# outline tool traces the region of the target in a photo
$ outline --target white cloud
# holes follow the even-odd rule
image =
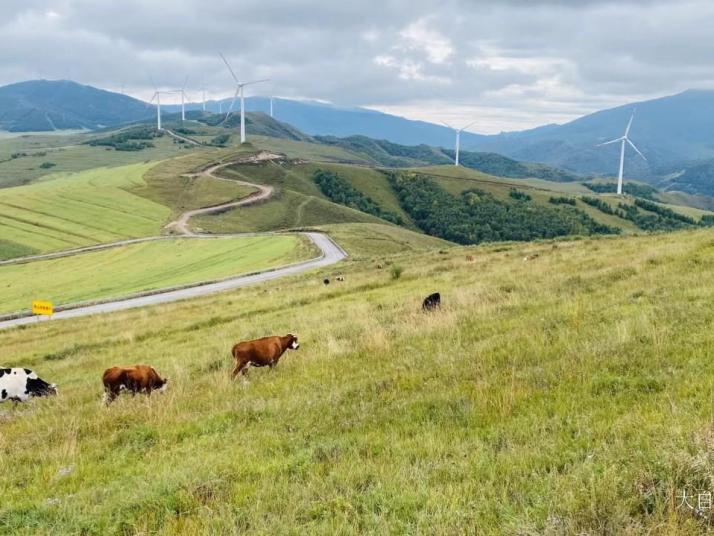
[[[326,100],[348,105],[369,105],[435,121],[470,114],[484,119],[475,127],[484,131],[520,128],[569,119],[600,108],[695,87],[714,87],[714,72],[711,68],[714,45],[709,33],[714,21],[714,3],[706,0],[443,0],[438,4],[428,0],[384,0],[347,3],[324,0],[211,0],[124,0],[118,3],[89,0],[3,0],[3,17],[0,21],[0,84],[38,77],[70,79],[146,97],[153,93],[152,76],[158,86],[177,87],[189,75],[189,89],[195,94],[204,82],[211,96],[231,95],[232,81],[217,53],[226,53],[240,78],[269,78],[274,82],[250,91]]]
[[[449,39],[445,37],[435,30],[430,22],[430,18],[422,18],[410,24],[399,33],[402,40],[398,48],[402,48],[408,51],[413,50],[421,51],[426,54],[426,58],[430,63],[441,64],[445,63],[454,55],[454,49]]]

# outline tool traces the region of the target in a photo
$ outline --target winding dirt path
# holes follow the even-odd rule
[[[165,229],[174,231],[185,236],[197,237],[201,235],[192,231],[188,224],[190,219],[195,216],[221,212],[234,207],[246,206],[268,200],[273,194],[275,189],[271,186],[261,185],[238,180],[227,179],[214,175],[218,170],[231,165],[262,162],[283,159],[281,155],[262,151],[256,155],[233,161],[214,165],[199,173],[188,176],[205,176],[213,179],[226,181],[257,189],[257,191],[237,200],[208,207],[190,210],[182,213],[178,219],[166,225]]]

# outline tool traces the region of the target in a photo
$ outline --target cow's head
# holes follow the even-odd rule
[[[164,379],[159,379],[157,383],[156,384],[156,390],[157,390],[162,393],[166,391],[169,380],[169,378],[162,378]]]
[[[57,394],[57,385],[48,383],[38,377],[37,374],[31,371],[25,370],[27,376],[25,389],[28,394],[33,397],[48,396]]]
[[[295,350],[299,349],[299,342],[297,337],[291,334],[287,334],[288,340],[288,348]]]

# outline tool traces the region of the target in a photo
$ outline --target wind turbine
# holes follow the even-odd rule
[[[272,95],[270,98],[270,117],[272,118],[274,117],[273,102],[274,99]]]
[[[456,135],[455,146],[455,166],[459,166],[460,141],[460,136],[462,131],[468,128],[476,123],[475,121],[459,129],[457,129],[446,123],[442,122],[445,126],[455,131]]]
[[[160,91],[157,89],[149,102],[152,103],[156,100],[157,106],[157,130],[162,130],[161,123],[161,103],[160,98],[162,94],[170,94],[174,92],[168,91]]]
[[[624,134],[622,137],[599,144],[597,146],[602,146],[611,144],[621,142],[620,161],[617,188],[617,195],[622,195],[625,151],[626,144],[628,144],[647,162],[646,158],[639,150],[629,138],[628,136],[634,117],[635,111],[633,110]]]
[[[185,88],[187,84],[188,80],[188,75],[187,75],[181,88],[169,91],[168,93],[180,94],[181,98],[181,121],[184,122],[185,120],[185,103],[186,97]]]
[[[229,69],[230,73],[237,85],[235,94],[231,102],[228,112],[224,121],[228,119],[232,111],[236,98],[240,97],[240,132],[241,144],[245,143],[245,117],[244,94],[244,88],[245,86],[268,81],[268,79],[265,79],[247,82],[240,82],[236,76],[233,70],[222,53],[219,53],[223,61]]]

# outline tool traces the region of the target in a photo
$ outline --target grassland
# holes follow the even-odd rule
[[[131,189],[133,193],[170,208],[174,217],[183,212],[189,210],[219,204],[243,197],[252,192],[252,188],[199,174],[198,172],[217,162],[226,162],[246,156],[257,151],[252,145],[248,144],[241,147],[224,149],[208,149],[191,153],[178,158],[168,159],[153,166],[144,173],[144,181]]]
[[[711,490],[713,481],[712,351],[714,241],[709,231],[648,236],[484,246],[395,255],[389,261],[405,268],[396,281],[371,260],[351,261],[340,267],[198,300],[98,317],[48,323],[0,333],[5,366],[27,366],[60,385],[60,396],[1,410],[0,450],[6,470],[0,473],[0,532],[11,534],[61,533],[106,534],[362,534],[366,533],[491,534],[702,534],[711,520],[678,506],[678,493]],[[289,331],[301,336],[301,350],[287,354],[275,371],[253,370],[249,386],[231,382],[229,349],[236,340]],[[168,393],[150,399],[123,397],[109,409],[100,408],[100,375],[108,365],[149,362],[170,378]],[[443,309],[436,314],[421,314],[420,299],[435,289],[442,293]],[[346,282],[323,287],[321,277],[339,268]],[[536,253],[537,259],[524,263],[524,255]]]
[[[165,136],[152,140],[155,146],[141,151],[120,151],[108,150],[104,147],[95,147],[83,144],[88,140],[102,135],[73,134],[69,135],[26,135],[0,139],[0,188],[28,184],[41,179],[51,178],[57,174],[78,172],[98,168],[110,168],[151,161],[157,161],[190,152],[199,152],[204,149],[191,149],[175,143],[172,138]],[[42,168],[43,163],[54,164],[49,168]],[[13,153],[20,156],[12,158]]]
[[[396,254],[411,253],[428,250],[444,249],[453,246],[454,244],[441,239],[392,225],[365,223],[358,224],[346,223],[321,226],[317,228],[328,234],[354,259],[385,259]]]
[[[317,257],[318,251],[302,237],[294,235],[205,239],[175,239],[140,243],[117,248],[50,260],[37,261],[27,264],[0,266],[0,287],[3,297],[0,307],[0,314],[27,309],[33,299],[49,300],[58,305],[124,296],[140,292],[223,278]]]
[[[75,174],[68,174],[50,181],[0,190],[0,234],[15,243],[39,251],[49,251],[128,238],[158,234],[170,216],[171,210],[167,207],[129,192],[144,185],[143,175],[153,164],[135,164],[114,168],[100,168]]]

